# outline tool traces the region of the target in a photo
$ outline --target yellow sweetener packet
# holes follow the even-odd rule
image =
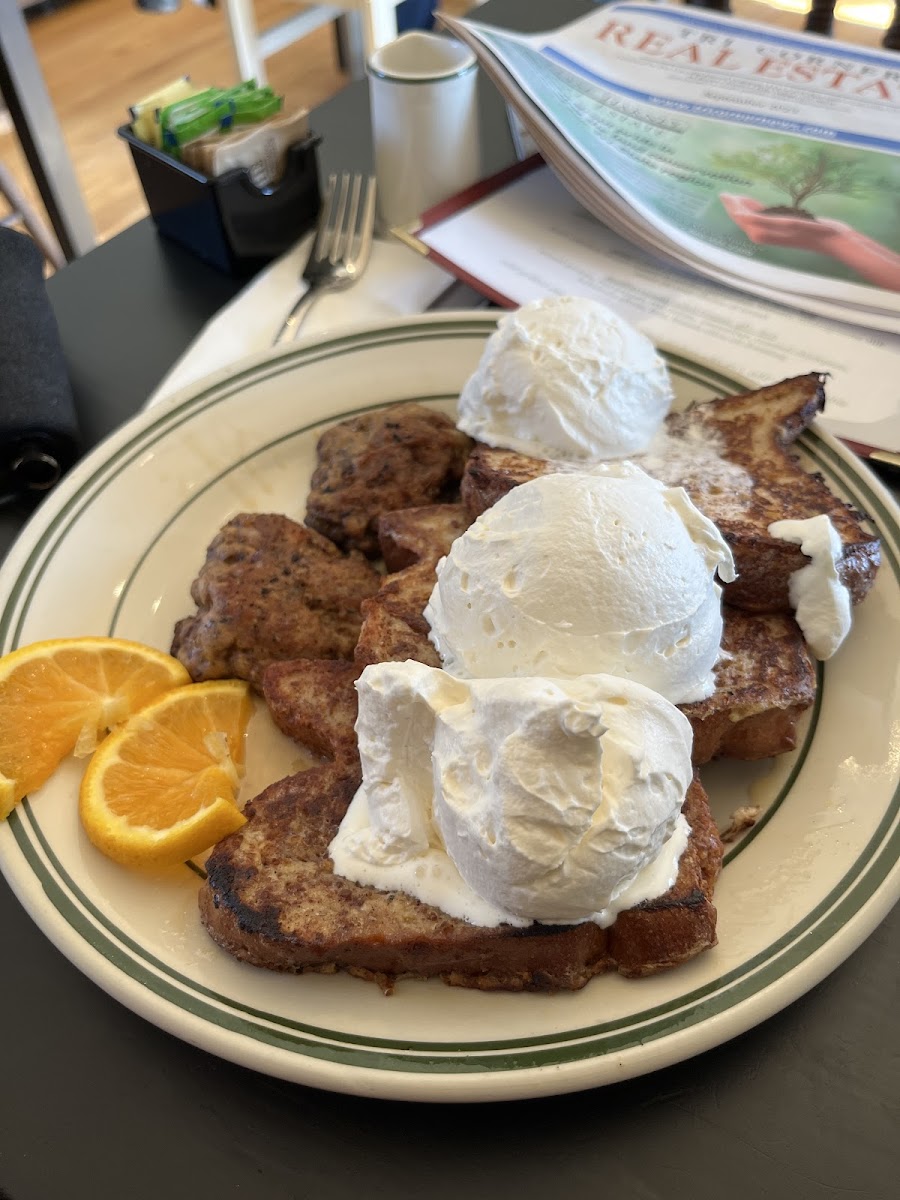
[[[158,149],[162,148],[161,130],[159,120],[159,113],[161,109],[177,101],[193,96],[206,89],[191,83],[190,77],[186,75],[170,83],[148,95],[130,107],[133,134],[142,141]]]

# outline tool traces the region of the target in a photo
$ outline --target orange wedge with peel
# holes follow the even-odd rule
[[[244,737],[252,708],[248,685],[240,681],[228,680],[194,684],[170,692],[141,710],[103,741],[89,762],[81,784],[79,806],[82,825],[93,844],[107,856],[127,866],[172,866],[201,853],[247,821],[234,801],[244,763]]]
[[[191,683],[184,666],[170,655],[135,642],[107,637],[84,637],[43,641],[28,645],[0,658],[0,819],[5,818],[20,799],[41,786],[68,754],[89,755],[107,731],[168,690]]]

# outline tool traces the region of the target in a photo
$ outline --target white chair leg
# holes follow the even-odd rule
[[[264,62],[258,52],[258,29],[253,8],[252,0],[226,0],[225,11],[229,27],[239,80],[255,79],[258,85],[264,85],[267,80]]]
[[[354,80],[364,79],[366,72],[366,53],[363,39],[361,18],[359,11],[346,11],[335,21],[335,28],[339,66]]]
[[[324,18],[330,9],[340,22],[339,37],[341,44],[343,65],[351,67],[351,74],[361,77],[364,73],[365,58],[374,51],[397,37],[396,0],[357,0],[342,13],[339,0],[337,6],[321,5],[318,9]],[[255,78],[258,84],[266,83],[265,56],[260,47],[260,36],[254,11],[253,0],[225,0],[224,7],[239,79]],[[358,49],[351,22],[359,27],[361,35],[361,54]],[[314,14],[317,6],[300,1]],[[266,38],[274,30],[265,30]]]
[[[390,0],[368,0],[360,10],[365,51],[367,56],[377,49],[398,37],[395,3]]]

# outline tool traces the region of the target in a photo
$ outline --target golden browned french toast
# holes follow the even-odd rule
[[[415,563],[428,562],[436,563],[438,559],[447,553],[453,541],[467,529],[472,519],[463,504],[439,504],[383,513],[378,520],[377,536],[381,554],[388,572],[397,572]]]
[[[409,402],[366,413],[335,424],[322,435],[317,446],[317,461],[307,501],[306,524],[332,540],[341,549],[358,549],[371,558],[378,554],[377,521],[381,513],[456,498],[465,461],[473,443],[443,413]]]
[[[412,659],[433,666],[441,666],[439,656],[428,639],[429,627],[423,613],[435,583],[435,567],[439,559],[448,553],[453,540],[471,523],[463,505],[433,505],[382,514],[378,523],[377,534],[386,566],[392,573],[386,576],[376,595],[363,601],[361,608],[363,621],[353,658],[360,668],[379,662]]]
[[[857,603],[871,588],[880,560],[879,539],[864,527],[865,517],[833,494],[820,475],[807,471],[789,448],[825,404],[822,376],[810,373],[754,391],[708,401],[666,419],[663,439],[647,454],[634,456],[634,461],[667,484],[684,486],[696,506],[718,526],[734,555],[738,578],[725,586],[725,600],[731,606],[757,612],[789,611],[788,582],[791,574],[807,562],[798,545],[770,536],[767,528],[773,521],[828,514],[844,545],[839,574]],[[515,486],[559,468],[560,464],[478,444],[468,459],[461,487],[461,495],[473,519]]]
[[[713,889],[721,866],[722,846],[696,771],[683,808],[692,832],[675,885],[665,895],[619,915],[607,931],[595,925],[484,928],[471,925],[402,893],[378,891],[335,875],[327,851],[361,779],[355,735],[355,680],[369,662],[412,659],[440,666],[423,613],[434,585],[436,564],[470,521],[513,486],[557,467],[541,460],[479,446],[469,458],[463,481],[463,505],[431,503],[389,512],[393,484],[386,466],[370,480],[365,525],[357,507],[348,506],[337,540],[382,553],[389,573],[361,602],[362,621],[353,661],[270,661],[258,679],[278,727],[326,761],[272,785],[247,806],[248,824],[213,849],[200,895],[201,918],[216,942],[242,961],[284,972],[345,970],[391,989],[397,979],[439,977],[448,984],[488,990],[574,990],[607,969],[638,977],[685,961],[716,943]],[[732,546],[744,581],[727,592],[723,646],[712,698],[682,707],[694,730],[694,764],[722,755],[752,760],[794,748],[798,717],[814,701],[817,675],[804,641],[788,610],[787,585],[790,574],[806,562],[798,547],[769,537],[767,527],[772,520],[829,513],[844,543],[842,573],[856,600],[866,593],[878,564],[878,544],[856,514],[794,460],[787,447],[822,406],[821,380],[813,374],[738,397],[723,398],[667,420],[665,441],[676,446],[667,463],[647,455],[641,464],[653,475],[686,487],[697,505],[717,523]],[[707,469],[717,455],[728,469]],[[349,442],[340,455],[356,454]]]
[[[762,759],[792,750],[796,747],[798,719],[815,701],[817,682],[815,665],[800,630],[793,619],[785,613],[760,614],[724,607],[723,655],[715,670],[716,691],[709,698],[680,706],[693,728],[692,760],[696,766],[718,757],[748,760]]]
[[[268,662],[297,658],[352,658],[361,625],[360,601],[377,591],[382,578],[360,554],[343,555],[328,539],[280,514],[243,513],[226,523],[209,545],[205,562],[190,590],[198,612],[177,622],[170,652],[181,660],[195,681],[232,677],[244,678],[257,686]]]
[[[328,762],[273,784],[247,806],[248,824],[216,846],[206,864],[208,876],[200,891],[201,917],[214,941],[240,960],[269,969],[293,972],[343,970],[378,983],[389,992],[397,979],[438,977],[448,984],[484,990],[575,990],[608,969],[636,977],[677,965],[716,943],[713,890],[721,866],[722,846],[702,787],[695,776],[683,808],[692,832],[674,886],[662,896],[625,912],[605,931],[592,922],[572,926],[478,927],[454,918],[403,893],[379,891],[335,875],[327,851],[361,778],[354,733],[357,669],[349,664],[306,661],[272,665],[264,674],[263,691],[282,730],[328,758]]]
[[[362,603],[362,625],[354,653],[354,661],[360,669],[377,662],[413,660],[437,667],[441,666],[440,658],[428,637],[430,628],[423,614],[435,583],[434,561],[414,564],[385,578],[378,593]]]

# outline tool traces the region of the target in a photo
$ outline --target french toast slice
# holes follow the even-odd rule
[[[389,571],[376,595],[368,598],[361,605],[362,625],[353,658],[360,668],[379,662],[412,659],[437,668],[441,665],[437,652],[428,640],[429,626],[423,614],[435,583],[435,567],[439,559],[449,552],[452,543],[468,526],[470,522],[464,506],[447,504],[421,507],[383,514],[378,523],[378,537],[385,563]]]
[[[457,498],[465,461],[474,442],[456,428],[449,416],[421,405],[406,402],[344,420],[324,431],[317,445],[317,462],[307,499],[306,524],[326,536],[343,549],[358,549],[371,558],[378,554],[377,521],[381,513]]]
[[[436,582],[434,561],[414,564],[385,578],[379,591],[361,604],[362,624],[354,653],[354,660],[361,671],[365,666],[381,662],[413,660],[435,667],[441,667],[440,657],[429,640],[430,627],[424,615],[424,610]]]
[[[487,990],[577,990],[602,971],[615,970],[628,977],[645,975],[677,965],[716,944],[716,915],[711,896],[721,867],[722,847],[700,780],[695,776],[683,806],[691,833],[674,886],[662,896],[625,912],[605,931],[594,924],[487,928],[468,924],[400,892],[385,892],[335,876],[327,851],[361,778],[354,733],[357,669],[348,663],[301,661],[271,665],[264,674],[263,690],[275,719],[285,733],[328,757],[327,762],[272,784],[246,807],[247,825],[215,846],[206,864],[208,876],[200,891],[201,918],[214,941],[241,961],[283,972],[344,971],[376,982],[388,993],[397,979],[438,977],[450,985]]]
[[[448,552],[452,542],[468,528],[472,519],[464,504],[440,504],[412,508],[384,513],[379,519],[377,529],[378,542],[387,572],[396,572],[414,564],[429,561],[433,564]]]
[[[204,563],[190,590],[198,611],[180,620],[174,629],[171,653],[183,663],[194,681],[233,677],[244,678],[258,688],[268,662],[297,658],[352,658],[361,625],[360,602],[377,591],[382,578],[359,553],[342,554],[330,540],[280,514],[240,513],[225,524],[210,543]]]
[[[817,687],[816,667],[800,630],[793,619],[786,613],[749,613],[724,606],[723,656],[715,668],[716,691],[709,698],[679,706],[693,728],[692,761],[698,766],[718,757],[753,761],[787,752],[796,748],[799,717],[814,704]]]
[[[798,717],[813,704],[816,693],[816,670],[804,639],[792,616],[784,613],[760,614],[748,613],[724,606],[723,656],[715,671],[716,690],[710,698],[681,706],[694,731],[693,760],[696,766],[720,756],[751,760],[772,756],[795,748]],[[399,527],[403,529],[405,547],[420,557],[401,570],[386,577],[378,593],[362,602],[363,622],[354,656],[358,668],[378,662],[413,660],[440,667],[440,659],[428,638],[429,627],[423,613],[435,583],[435,565],[457,536],[460,520],[457,506],[438,506],[383,516],[380,527],[386,539]]]
[[[730,606],[756,612],[790,611],[788,585],[791,574],[808,562],[799,546],[771,536],[767,528],[773,521],[828,514],[844,546],[839,572],[855,604],[868,593],[880,562],[880,539],[864,527],[865,516],[834,495],[820,475],[807,471],[789,447],[825,405],[822,377],[814,372],[743,394],[711,400],[667,417],[663,434],[649,451],[632,459],[648,473],[668,484],[684,486],[695,505],[717,525],[734,554],[738,578],[725,586],[725,599]],[[473,519],[515,486],[549,472],[572,467],[478,444],[468,458],[460,493]]]

